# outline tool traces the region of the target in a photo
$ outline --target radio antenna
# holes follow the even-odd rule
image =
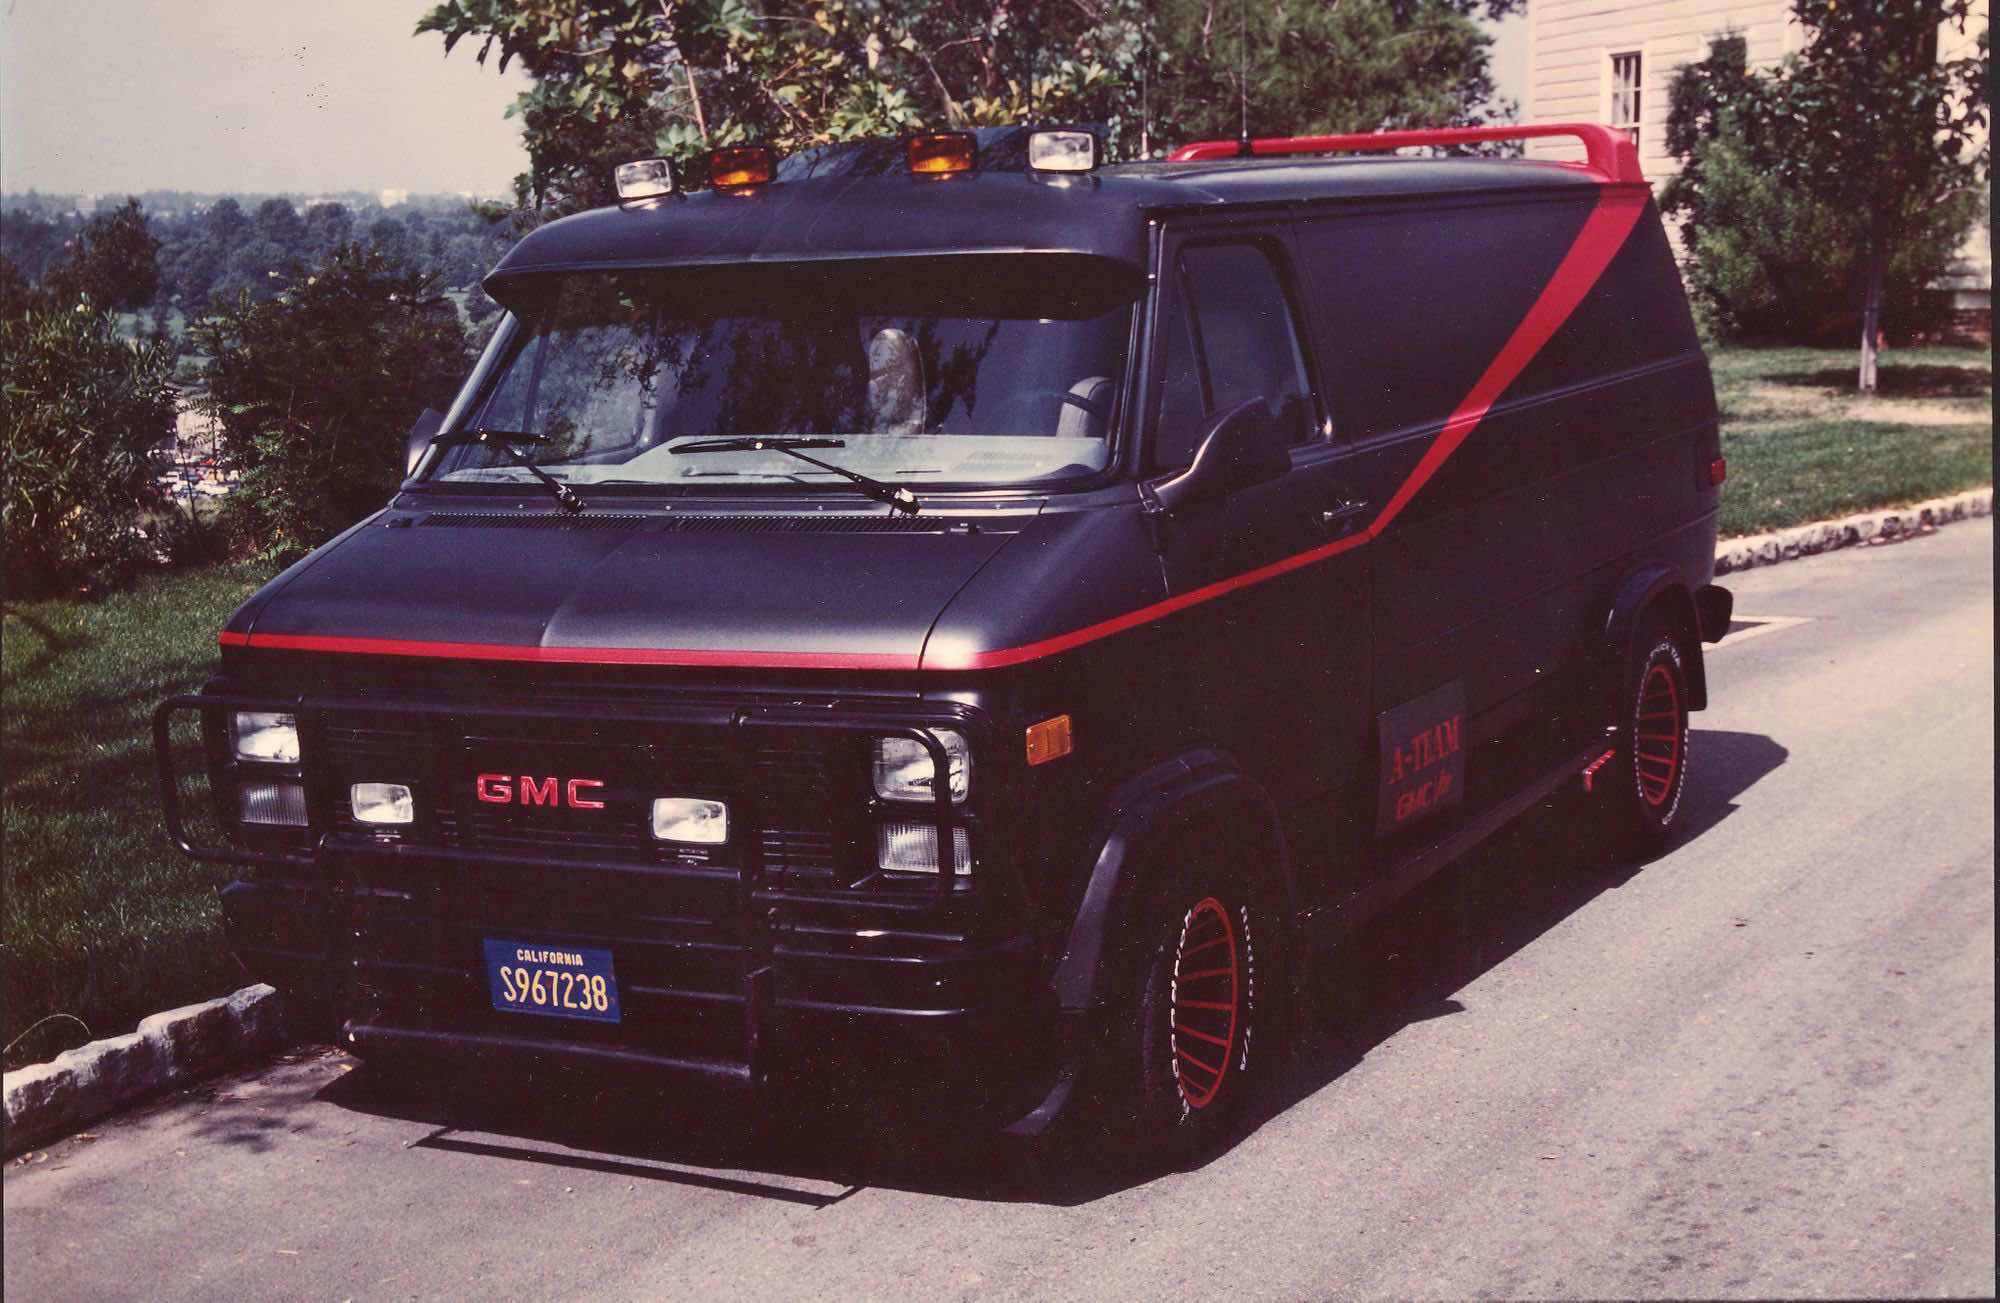
[[[1239,96],[1240,122],[1238,144],[1238,156],[1251,157],[1253,152],[1247,117],[1248,101],[1247,63],[1247,0],[1239,0]]]
[[[1141,0],[1141,50],[1140,67],[1141,89],[1141,128],[1140,159],[1150,159],[1148,78],[1150,53],[1151,0]]]

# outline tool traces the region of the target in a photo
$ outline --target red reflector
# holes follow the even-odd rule
[[[1709,463],[1709,483],[1713,486],[1719,486],[1725,482],[1727,475],[1727,463],[1725,458],[1716,458]]]
[[[774,175],[776,162],[775,153],[768,145],[726,147],[708,151],[710,183],[717,188],[730,188],[771,182]]]
[[[933,132],[910,137],[907,143],[908,170],[913,174],[938,175],[966,172],[973,169],[975,160],[975,140],[970,134],[958,132]]]

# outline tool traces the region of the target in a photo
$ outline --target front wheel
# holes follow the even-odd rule
[[[1246,1105],[1277,1061],[1278,947],[1273,919],[1246,887],[1197,877],[1155,889],[1138,915],[1131,1002],[1117,1016],[1128,1021],[1126,1035],[1114,1037],[1110,1084],[1122,1106],[1132,1157],[1173,1162],[1217,1145],[1232,1132]]]

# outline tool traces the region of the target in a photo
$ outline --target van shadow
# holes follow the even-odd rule
[[[1160,1174],[1095,1158],[1088,1137],[1068,1135],[1036,1145],[993,1134],[991,1124],[904,1107],[740,1101],[700,1090],[672,1090],[599,1072],[544,1071],[533,1077],[499,1079],[469,1069],[379,1071],[367,1064],[318,1091],[325,1103],[435,1128],[414,1144],[505,1161],[557,1166],[819,1206],[871,1186],[964,1199],[1076,1206],[1117,1192]],[[1451,996],[1605,892],[1616,890],[1646,868],[1645,861],[1607,861],[1578,830],[1578,800],[1566,795],[1545,803],[1416,890],[1314,968],[1309,1014],[1294,1072],[1267,1093],[1230,1146],[1332,1082],[1408,1025],[1468,1012]],[[1683,845],[1734,814],[1736,797],[1786,761],[1787,749],[1762,734],[1694,730]],[[1191,1163],[1203,1167],[1227,1149]]]

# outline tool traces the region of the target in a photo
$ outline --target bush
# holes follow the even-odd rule
[[[8,596],[100,589],[126,581],[153,551],[139,524],[162,500],[147,450],[173,434],[176,412],[171,349],[154,342],[128,342],[118,337],[114,316],[80,299],[65,304],[39,298],[17,300],[0,321],[0,355],[7,359],[0,433],[4,438],[4,504],[0,506]]]
[[[412,271],[372,249],[352,244],[339,246],[311,273],[295,262],[277,297],[259,303],[242,293],[233,306],[193,325],[194,346],[208,358],[201,374],[207,395],[203,405],[221,424],[223,460],[242,474],[224,512],[224,525],[242,550],[276,562],[298,556],[381,505],[402,479],[405,434],[424,407],[446,408],[470,360],[458,314],[430,275]]]

